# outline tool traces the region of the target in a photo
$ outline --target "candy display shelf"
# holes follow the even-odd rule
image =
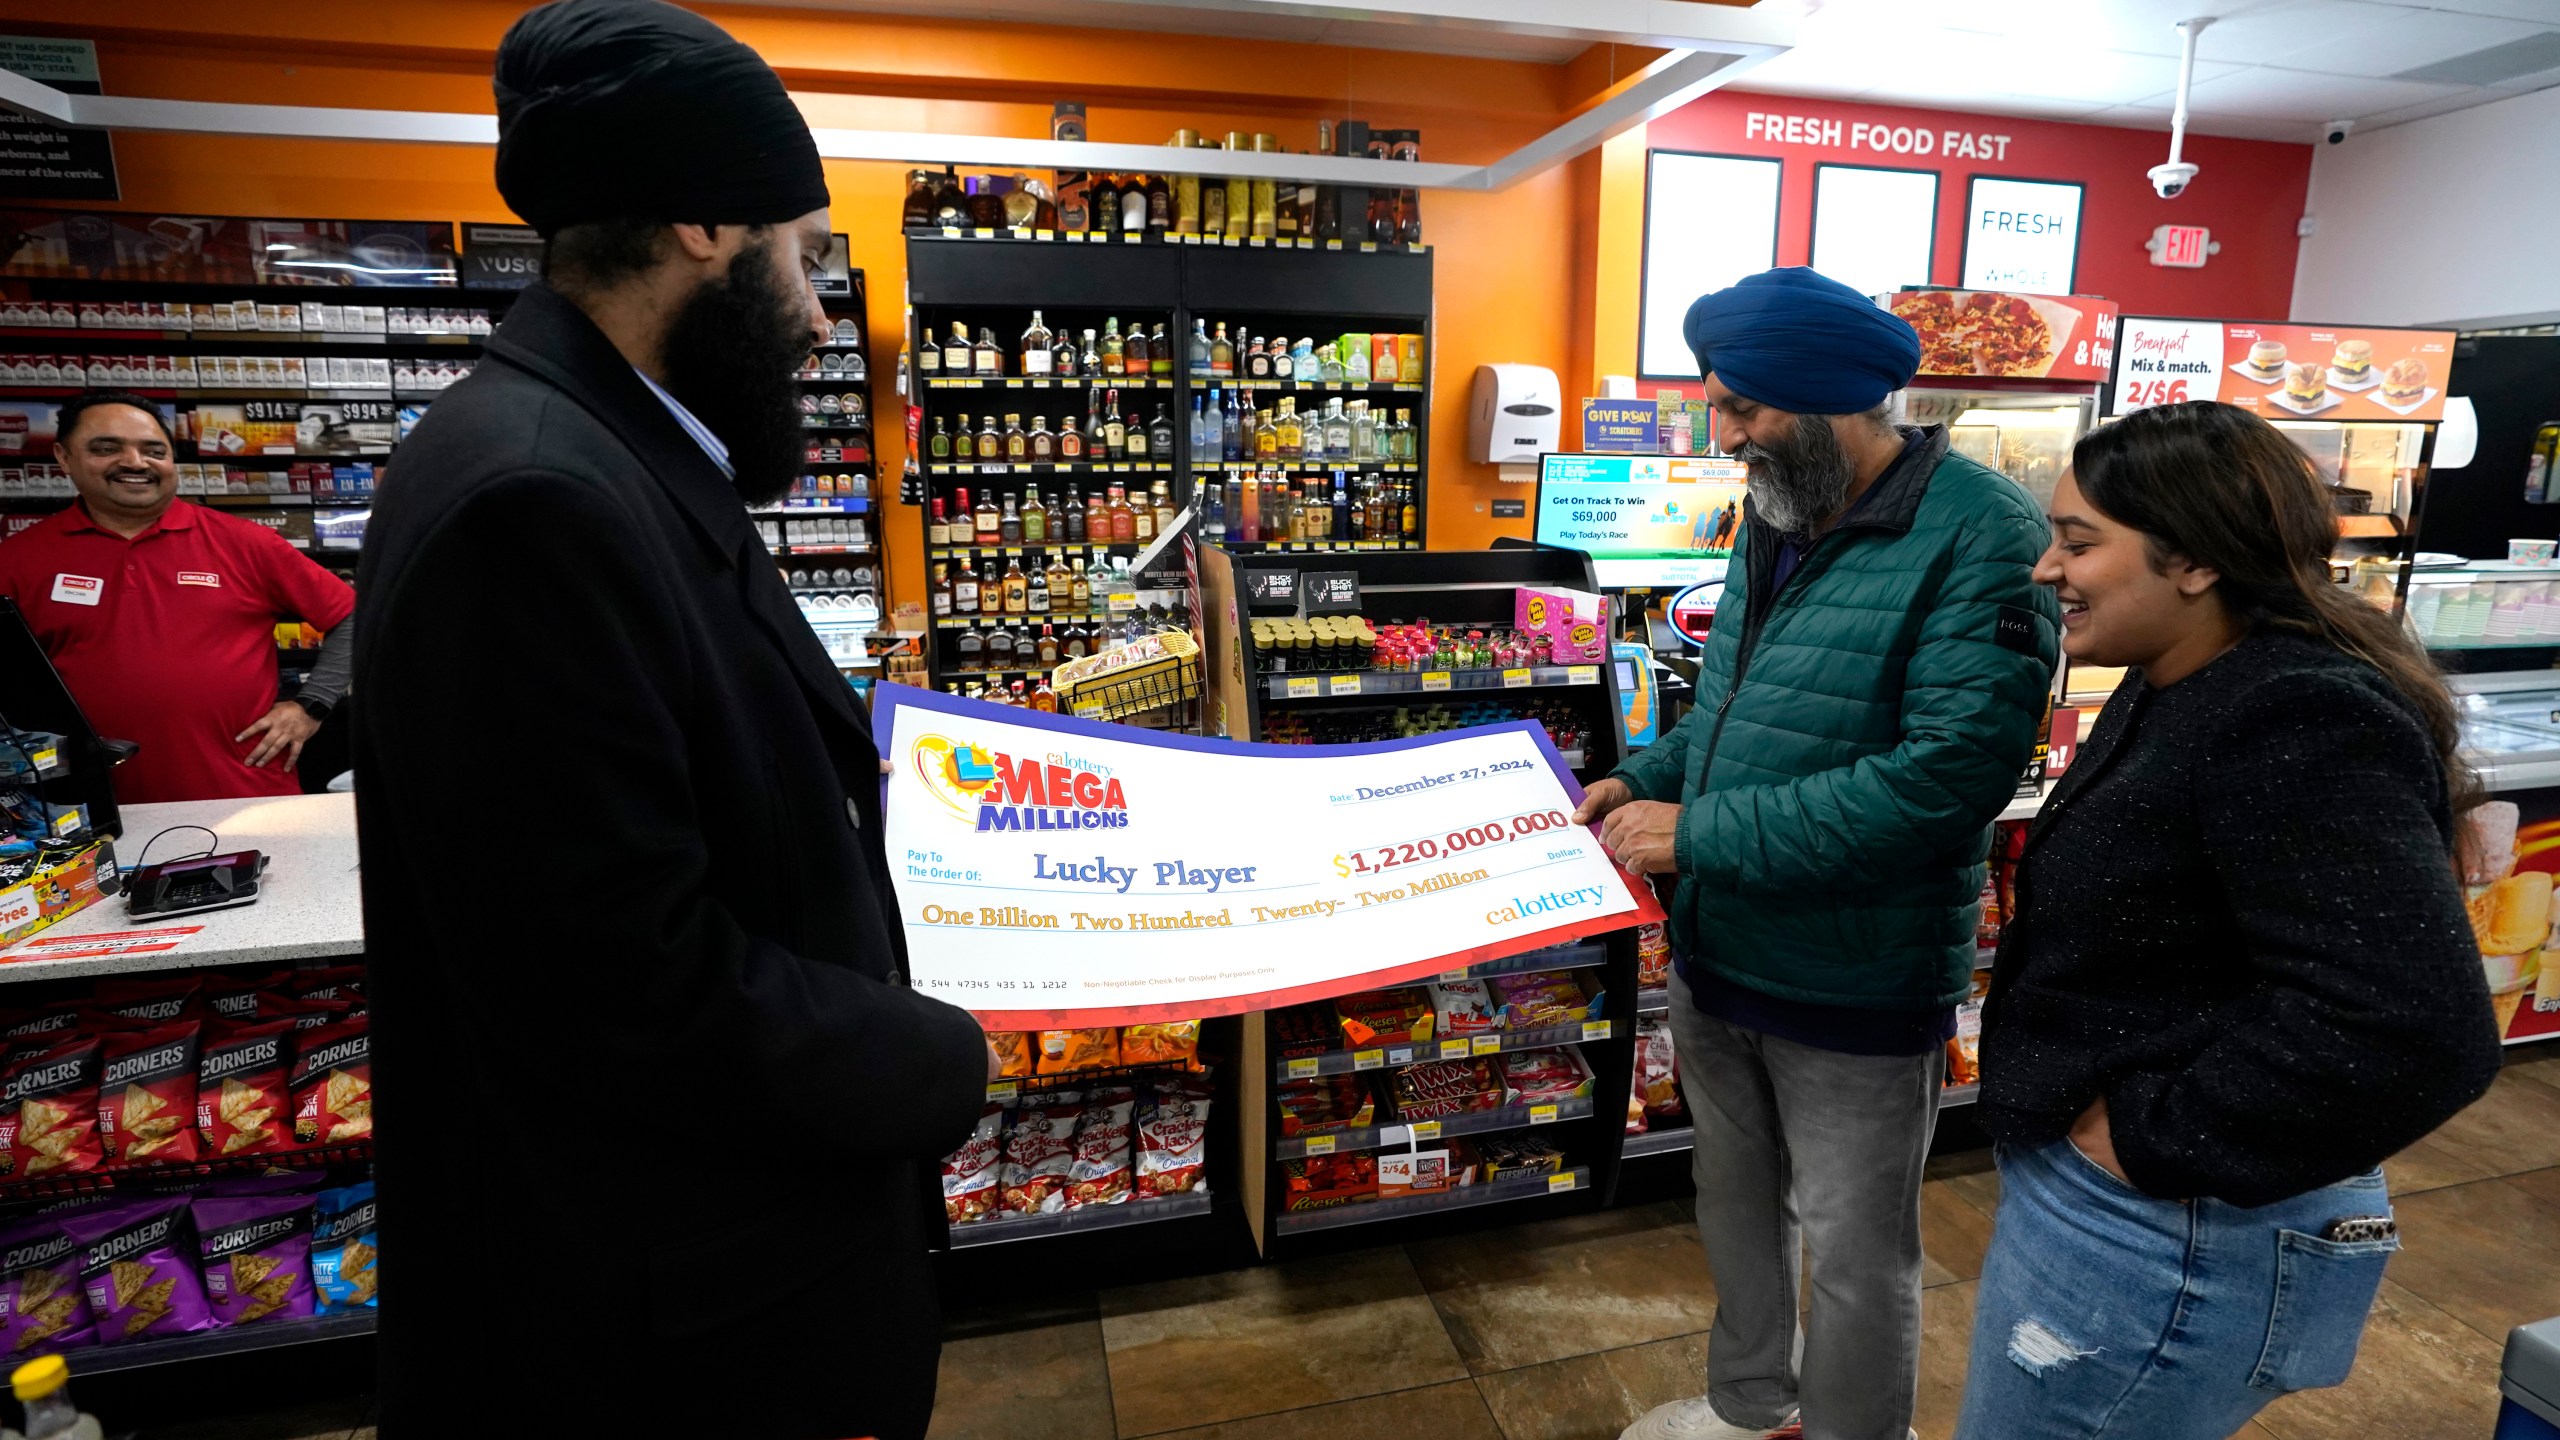
[[[1282,1081],[1405,1067],[1414,1064],[1467,1058],[1607,1040],[1614,1034],[1614,1022],[1601,1019],[1522,1030],[1496,1030],[1465,1037],[1428,1041],[1393,1042],[1277,1061],[1274,1077]]]
[[[1302,1212],[1283,1212],[1275,1225],[1281,1234],[1295,1234],[1424,1216],[1494,1203],[1590,1190],[1592,1172],[1588,1166],[1576,1166],[1558,1173],[1506,1177],[1429,1194],[1403,1196]]]
[[[951,1242],[955,1249],[1191,1218],[1210,1214],[1214,1197],[1202,1190],[1154,1199],[1131,1199],[1118,1205],[1096,1205],[1041,1215],[996,1216],[952,1227]]]
[[[1323,1135],[1303,1136],[1280,1140],[1274,1148],[1275,1158],[1284,1159],[1395,1147],[1460,1136],[1494,1133],[1589,1118],[1593,1113],[1593,1100],[1583,1097],[1548,1103],[1512,1105],[1432,1120],[1361,1127]]]

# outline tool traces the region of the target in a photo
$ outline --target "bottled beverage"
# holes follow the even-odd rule
[[[1044,670],[1054,667],[1060,660],[1060,643],[1053,625],[1044,624],[1037,639],[1034,655],[1036,664]]]
[[[1331,186],[1318,186],[1315,191],[1312,235],[1319,240],[1338,240],[1340,236],[1339,213],[1339,190]],[[1335,149],[1332,121],[1320,119],[1316,153],[1332,155]]]
[[[1349,458],[1355,463],[1371,463],[1379,460],[1377,428],[1366,399],[1352,402],[1349,408],[1351,424]]]
[[[1028,455],[1032,463],[1054,463],[1057,453],[1057,437],[1048,427],[1047,416],[1036,416],[1028,437]]]
[[[1060,462],[1071,462],[1083,459],[1086,452],[1085,436],[1069,415],[1061,417],[1060,428],[1056,436],[1056,449]]]
[[[1049,512],[1042,502],[1038,491],[1034,488],[1024,490],[1021,523],[1022,544],[1033,545],[1045,543],[1049,537]]]
[[[1079,557],[1072,564],[1070,607],[1079,614],[1089,612],[1092,607],[1091,601],[1090,578],[1087,573],[1085,559]]]
[[[1133,410],[1124,417],[1123,425],[1124,445],[1123,453],[1129,460],[1143,460],[1147,458],[1151,445],[1149,428],[1141,420],[1137,412]]]
[[[973,348],[968,339],[965,325],[954,321],[951,335],[941,346],[941,369],[948,376],[967,376],[973,373]]]
[[[1235,347],[1228,337],[1226,325],[1223,321],[1218,323],[1215,334],[1209,345],[1209,371],[1213,376],[1226,377],[1236,374],[1235,360],[1236,356]]]
[[[1352,538],[1350,519],[1351,505],[1349,476],[1337,470],[1333,476],[1333,490],[1327,527],[1327,538],[1337,544],[1348,544]]]
[[[1022,373],[1026,376],[1047,376],[1053,371],[1052,356],[1053,332],[1044,324],[1041,310],[1034,309],[1031,323],[1022,336]]]
[[[999,519],[999,543],[1005,545],[1019,545],[1023,538],[1023,527],[1015,495],[1008,493],[1003,498]]]
[[[1369,537],[1368,515],[1375,482],[1374,477],[1364,476],[1354,491],[1345,522],[1349,539],[1355,546],[1367,541]]]
[[[1034,711],[1044,713],[1057,713],[1058,701],[1045,670],[1029,698],[1028,707]]]
[[[1258,543],[1265,538],[1262,529],[1261,498],[1262,486],[1258,475],[1241,478],[1239,500],[1235,509],[1241,520],[1241,540],[1246,543]]]
[[[1072,571],[1061,554],[1052,551],[1043,570],[1049,596],[1049,607],[1054,611],[1066,611],[1072,609]]]
[[[1212,376],[1212,351],[1213,343],[1207,332],[1207,321],[1195,318],[1195,332],[1191,338],[1189,355],[1186,364],[1186,373],[1198,380]]]
[[[1102,374],[1103,359],[1100,351],[1097,347],[1095,331],[1087,327],[1083,332],[1083,344],[1078,363],[1081,373],[1088,378]]]
[[[1118,390],[1114,388],[1107,391],[1103,404],[1102,419],[1103,443],[1099,448],[1099,456],[1116,458],[1122,454],[1126,443],[1126,425],[1119,412]]]
[[[1112,541],[1112,528],[1111,519],[1103,491],[1097,491],[1087,496],[1085,511],[1088,543],[1107,544]]]
[[[1367,500],[1366,538],[1376,541],[1385,541],[1392,538],[1392,528],[1387,517],[1387,505],[1384,485],[1377,476],[1370,476]]]
[[[956,601],[954,581],[948,566],[935,567],[931,590],[931,614],[937,618],[947,618],[954,614]]]
[[[1174,456],[1174,430],[1165,405],[1159,403],[1154,420],[1149,428],[1149,456],[1155,461],[1169,463]]]
[[[1341,398],[1337,396],[1329,399],[1324,419],[1324,442],[1326,459],[1339,460],[1350,458],[1352,451],[1351,424],[1343,409]]]
[[[1202,509],[1200,524],[1212,544],[1222,544],[1227,538],[1224,503],[1227,492],[1226,486],[1213,478],[1195,490],[1195,502]]]
[[[1256,177],[1250,183],[1252,217],[1251,236],[1268,239],[1276,235],[1277,188],[1274,179]],[[1263,132],[1253,135],[1253,151],[1262,153],[1277,152],[1277,137]]]
[[[982,671],[986,666],[985,649],[985,638],[983,632],[975,626],[960,629],[955,642],[955,651],[959,669],[963,671]]]
[[[1147,231],[1150,209],[1147,186],[1141,177],[1132,176],[1126,182],[1121,194],[1121,219],[1120,230],[1123,235],[1142,235]]]
[[[1052,343],[1052,372],[1062,378],[1075,378],[1081,373],[1077,348],[1068,332],[1062,329],[1056,333]]]
[[[1254,417],[1253,444],[1253,456],[1256,461],[1267,464],[1276,460],[1279,432],[1270,412],[1257,410]]]
[[[1221,510],[1227,540],[1239,542],[1251,538],[1245,533],[1243,496],[1244,486],[1243,476],[1231,471],[1225,478],[1222,486],[1224,498]]]
[[[977,573],[962,562],[953,561],[949,567],[953,597],[953,610],[955,615],[974,615],[980,611],[980,581]]]
[[[974,543],[981,547],[1001,544],[1002,513],[991,491],[982,491],[973,517],[974,529]]]
[[[1140,376],[1149,374],[1151,366],[1149,341],[1142,324],[1133,322],[1123,344],[1123,375]]]
[[[946,416],[935,416],[934,430],[928,442],[930,455],[937,460],[947,460],[951,453],[951,443],[947,428]]]
[[[1109,518],[1111,539],[1113,543],[1130,543],[1136,539],[1136,516],[1126,499],[1123,487],[1117,484],[1109,486],[1107,507]]]
[[[1419,210],[1418,189],[1402,188],[1397,193],[1399,227],[1398,238],[1405,244],[1421,244],[1422,228]],[[1390,131],[1390,156],[1395,160],[1419,163],[1419,132],[1412,130]]]
[[[1020,557],[1009,557],[1002,581],[1003,597],[1003,614],[1020,615],[1027,612],[1028,579],[1020,563]]]
[[[1401,501],[1400,523],[1398,535],[1401,545],[1412,546],[1418,542],[1418,508],[1410,482],[1400,482],[1398,487]]]
[[[1254,457],[1252,445],[1244,437],[1244,403],[1233,389],[1226,393],[1226,413],[1218,418],[1218,457],[1231,465]]]
[[[1107,174],[1094,176],[1087,189],[1088,232],[1107,232],[1117,229],[1120,216],[1120,189]]]
[[[938,497],[932,500],[928,525],[928,545],[936,547],[948,546],[951,542],[948,519],[944,500]],[[960,494],[965,497],[965,490]]]
[[[1124,345],[1116,316],[1107,318],[1101,352],[1101,374],[1115,376],[1124,373]]]
[[[1370,341],[1367,335],[1348,336],[1347,353],[1344,358],[1345,383],[1353,385],[1368,385],[1372,379]]]
[[[981,327],[979,340],[973,351],[974,374],[980,377],[1000,377],[1003,373],[1003,358],[990,328]]]
[[[1001,625],[989,630],[985,638],[985,665],[988,670],[999,672],[1015,668],[1015,643],[1012,633]]]
[[[979,461],[1000,461],[1003,457],[1003,443],[994,415],[982,416],[982,426],[977,439],[976,450]]]
[[[1243,237],[1252,233],[1254,199],[1251,180],[1241,176],[1227,176],[1225,180],[1227,231],[1228,237]],[[1243,132],[1229,131],[1225,137],[1224,148],[1230,151],[1243,151],[1249,148]]]
[[[1086,452],[1089,458],[1098,461],[1112,459],[1116,454],[1116,446],[1109,444],[1105,419],[1106,397],[1112,397],[1111,403],[1116,407],[1116,390],[1095,389],[1089,391]]]
[[[1176,512],[1170,492],[1169,481],[1158,479],[1152,483],[1150,494],[1155,533],[1162,534],[1170,530],[1176,520]]]
[[[1318,380],[1326,385],[1340,385],[1346,383],[1348,374],[1338,346],[1329,344],[1316,350],[1316,357],[1319,363]]]
[[[1085,544],[1088,536],[1086,507],[1083,501],[1071,487],[1067,492],[1068,502],[1062,509],[1053,505],[1053,509],[1063,516],[1063,528],[1060,533],[1068,544]]]
[[[1136,493],[1130,504],[1132,519],[1132,541],[1142,546],[1152,543],[1157,532],[1154,512],[1145,489],[1141,488]]]
[[[1207,392],[1194,393],[1186,435],[1188,449],[1195,458],[1205,457],[1205,450],[1203,442],[1207,412],[1210,396]]]
[[[1145,183],[1146,211],[1144,229],[1154,238],[1161,239],[1172,226],[1173,216],[1173,195],[1167,177],[1161,174],[1148,176]]]
[[[1322,363],[1316,355],[1312,338],[1300,338],[1291,354],[1294,380],[1300,384],[1315,384],[1323,380]]]
[[[1021,426],[1019,413],[1007,413],[1003,433],[1003,446],[1005,459],[1012,464],[1026,463],[1029,457],[1028,436]]]
[[[928,227],[932,224],[932,195],[934,187],[932,173],[924,168],[908,171],[908,187],[902,207],[901,226],[910,229]]]
[[[1026,570],[1026,591],[1025,614],[1043,615],[1049,612],[1051,605],[1051,597],[1045,567],[1035,564]]]
[[[1173,359],[1170,340],[1164,323],[1158,322],[1153,326],[1149,351],[1149,375],[1160,377],[1170,377],[1173,372]]]
[[[1279,373],[1275,363],[1275,351],[1281,342],[1272,337],[1262,337],[1249,348],[1246,359],[1246,374],[1253,379],[1289,378]]]
[[[1277,434],[1276,453],[1285,458],[1296,459],[1302,456],[1305,443],[1304,428],[1296,410],[1294,397],[1284,396],[1279,399],[1275,425]]]
[[[923,343],[915,358],[915,364],[919,373],[928,376],[940,375],[941,369],[941,346],[929,332],[922,336]],[[902,345],[902,366],[904,363],[905,349]]]

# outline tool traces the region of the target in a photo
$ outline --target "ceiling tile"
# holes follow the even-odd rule
[[[2444,12],[2410,11],[2387,23],[2312,44],[2270,59],[2289,69],[2362,76],[2386,76],[2537,35],[2543,29],[2525,22]]]
[[[2311,139],[2310,127],[2298,122],[2240,117],[2191,116],[2189,129],[2192,134],[2307,144]],[[2172,112],[2164,106],[2132,105],[2111,107],[2079,118],[2085,123],[2152,130],[2161,134],[2164,150]]]
[[[2307,125],[2334,118],[2359,119],[2432,99],[2469,92],[2475,88],[2383,79],[2328,75],[2271,67],[2260,67],[2193,86],[2190,110],[2201,116],[2298,121]]]
[[[2430,9],[2540,22],[2560,26],[2560,0],[2411,0]]]
[[[2475,107],[2494,98],[2490,91],[2468,91],[2461,95],[2438,98],[2363,118],[2355,134],[2360,136],[2373,130]]]

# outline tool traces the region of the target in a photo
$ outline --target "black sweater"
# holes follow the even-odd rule
[[[2103,711],[2082,753],[2032,826],[1985,1013],[1981,1120],[1995,1139],[2036,1145],[2064,1135],[2075,1117],[2103,1095],[2119,1160],[2135,1186],[2154,1196],[2264,1205],[2365,1171],[2428,1132],[2487,1089],[2501,1061],[2485,978],[2453,866],[2446,785],[2423,723],[2378,671],[2319,642],[2261,631],[2177,684],[2153,689],[2132,671]]]

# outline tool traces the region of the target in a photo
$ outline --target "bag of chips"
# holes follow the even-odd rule
[[[218,1326],[248,1324],[264,1320],[309,1318],[316,1313],[317,1301],[310,1268],[311,1222],[316,1202],[311,1195],[276,1195],[252,1197],[210,1197],[199,1194],[190,1207],[199,1242],[202,1278]]]
[[[1039,1049],[1037,1073],[1044,1076],[1093,1069],[1111,1068],[1120,1064],[1119,1031],[1115,1028],[1052,1030],[1038,1032]]]
[[[1647,1116],[1674,1117],[1684,1113],[1677,1082],[1676,1056],[1670,1023],[1662,1017],[1646,1017],[1638,1021],[1633,1087],[1638,1105]]]
[[[284,987],[287,993],[303,999],[344,1000],[361,1009],[366,966],[357,964],[292,971]]]
[[[94,1322],[80,1274],[81,1248],[62,1228],[63,1211],[28,1216],[0,1230],[0,1353],[17,1359],[96,1343]],[[73,1208],[92,1208],[92,1201]]]
[[[996,1209],[996,1164],[1004,1133],[1004,1106],[990,1105],[978,1112],[978,1122],[958,1148],[942,1158],[942,1214],[956,1226],[984,1219]]]
[[[296,1037],[296,1054],[289,1087],[295,1145],[306,1147],[346,1144],[370,1139],[372,1135],[369,1022],[359,1015],[303,1032]]]
[[[202,995],[213,1020],[229,1024],[248,1024],[260,1020],[258,1000],[260,992],[279,988],[291,977],[292,971],[280,970],[257,976],[231,977],[216,973],[205,979]]]
[[[200,975],[187,974],[171,977],[109,976],[100,982],[93,1003],[97,1009],[120,1020],[147,1025],[165,1024],[197,1012],[202,983]]]
[[[67,1037],[80,1029],[84,1008],[69,1001],[12,1013],[5,1029],[0,1029],[0,1039],[6,1039],[10,1052],[57,1043],[56,1037]]]
[[[11,1056],[4,1091],[0,1091],[0,1144],[6,1144],[7,1158],[0,1171],[13,1180],[79,1174],[96,1169],[104,1159],[97,1129],[97,1079],[101,1040],[74,1034],[46,1048],[23,1050]]]
[[[1029,1032],[987,1032],[986,1038],[999,1063],[999,1078],[1032,1078],[1034,1071],[1032,1037]]]
[[[192,1163],[198,1156],[197,1089],[202,1021],[187,1019],[146,1029],[110,1034],[102,1038],[98,1120],[104,1158],[110,1166]]]
[[[1137,1159],[1135,1193],[1142,1200],[1205,1189],[1205,1143],[1210,1101],[1206,1093],[1177,1085],[1159,1085],[1136,1121]]]
[[[311,1249],[311,1269],[321,1314],[378,1304],[376,1201],[374,1182],[367,1181],[348,1187],[323,1191],[315,1197]]]
[[[1132,1116],[1135,1100],[1134,1093],[1129,1087],[1111,1087],[1096,1091],[1079,1120],[1076,1131],[1065,1204],[1070,1209],[1126,1203],[1132,1192]]]
[[[1058,1212],[1066,1207],[1066,1190],[1074,1158],[1074,1130],[1083,1109],[1078,1099],[1062,1096],[1034,1096],[1016,1114],[1005,1137],[1002,1171],[1002,1208],[1005,1214],[1045,1214]]]
[[[107,1205],[66,1215],[62,1227],[81,1248],[81,1276],[100,1342],[107,1344],[209,1329],[216,1324],[197,1271],[194,1234],[188,1222],[188,1200],[183,1196],[166,1196]]]
[[[1194,1020],[1169,1022],[1134,1024],[1122,1028],[1120,1044],[1121,1063],[1128,1065],[1179,1063],[1197,1066],[1201,1022]]]
[[[1672,954],[1665,923],[1651,922],[1637,927],[1638,985],[1640,989],[1661,989],[1668,986],[1672,965]]]
[[[286,1083],[295,1021],[287,1017],[236,1027],[216,1026],[216,1033],[204,1044],[198,1066],[196,1120],[204,1156],[218,1159],[292,1149]]]
[[[255,999],[259,1020],[291,1018],[296,1030],[306,1030],[338,1023],[360,1013],[359,1007],[351,1000],[295,996],[287,993],[270,990],[259,992]]]
[[[1948,1062],[1946,1083],[1950,1085],[1974,1084],[1980,1081],[1979,1055],[1983,1002],[1978,999],[1969,999],[1956,1006],[1955,1034],[1947,1040]]]

